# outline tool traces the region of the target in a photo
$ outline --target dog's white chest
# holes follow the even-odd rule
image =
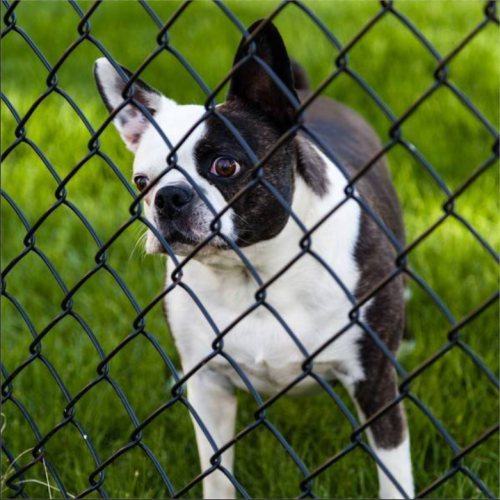
[[[310,256],[304,256],[302,260],[268,288],[265,300],[255,308],[257,285],[242,273],[229,272],[218,280],[199,264],[195,264],[192,273],[186,272],[186,283],[193,283],[192,288],[221,332],[233,325],[224,337],[224,351],[238,365],[258,391],[269,394],[276,393],[303,373],[303,365],[307,355],[314,352],[349,323],[348,313],[351,306],[345,294],[326,271]],[[193,300],[184,290],[176,288],[167,297],[167,312],[172,330],[186,370],[210,354],[216,334]],[[360,332],[357,327],[351,327],[314,359],[314,372],[328,380],[343,377],[355,380],[363,376],[358,361],[358,343]],[[223,356],[216,356],[208,365],[225,376],[236,386],[245,389],[245,383],[237,372]],[[306,377],[290,393],[310,392],[320,387],[312,377]],[[249,312],[235,324],[240,316]],[[307,275],[315,277],[307,280]]]

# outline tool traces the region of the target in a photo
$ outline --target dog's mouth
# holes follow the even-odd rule
[[[178,225],[176,221],[172,221],[167,225],[163,223],[160,227],[160,231],[163,237],[172,248],[174,251],[181,247],[184,249],[188,248],[193,249],[204,240],[201,237],[189,228],[184,225]],[[162,253],[168,253],[164,247]]]
[[[209,240],[209,235],[202,237],[189,233],[184,230],[180,231],[171,228],[167,234],[161,233],[171,249],[177,256],[184,257],[189,257],[192,253],[195,260],[203,259],[212,256],[216,255],[231,248],[224,239],[219,236],[215,236]],[[155,245],[149,247],[149,253],[169,254],[164,245],[154,236]]]
[[[221,248],[221,242],[217,242],[221,238],[217,237],[207,240],[211,233],[201,234],[195,231],[185,224],[178,223],[178,221],[169,221],[169,224],[159,224],[159,229],[160,233],[168,244],[175,254],[182,256],[186,256],[194,251],[201,254],[214,253],[216,250]],[[163,244],[155,237],[156,243],[153,253],[158,253],[167,254],[169,253]],[[205,241],[205,244],[196,250],[196,247]]]

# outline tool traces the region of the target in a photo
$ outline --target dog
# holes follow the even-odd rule
[[[360,299],[395,271],[396,249],[371,216],[352,196],[311,234],[310,249],[266,289],[265,299],[255,308],[258,283],[234,248],[236,244],[265,284],[297,256],[304,233],[288,208],[309,230],[346,197],[347,178],[325,152],[328,147],[353,176],[382,149],[374,130],[353,110],[325,97],[318,97],[306,109],[303,120],[319,141],[302,131],[290,135],[262,165],[262,182],[237,196],[254,178],[250,154],[225,124],[229,121],[258,159],[264,158],[281,137],[296,123],[296,105],[308,97],[306,72],[289,57],[280,33],[271,22],[258,21],[247,30],[254,35],[253,57],[244,61],[248,49],[244,37],[236,53],[227,100],[216,107],[218,115],[201,120],[206,110],[203,105],[180,105],[138,79],[133,82],[135,104],[123,104],[124,80],[105,57],[95,62],[96,85],[109,112],[122,105],[113,120],[127,147],[135,154],[133,178],[139,190],[144,192],[145,210],[148,220],[180,260],[209,239],[183,267],[183,279],[205,307],[208,317],[184,287],[174,286],[163,299],[169,325],[181,358],[183,370],[188,373],[212,352],[215,335],[231,326],[222,347],[260,394],[274,395],[302,374],[305,356],[298,343],[310,354],[349,324],[353,306],[348,294]],[[354,400],[361,423],[376,414],[398,396],[394,366],[362,327],[355,323],[313,358],[313,372],[327,381],[340,381]],[[247,389],[246,384],[225,356],[215,355],[187,380],[187,397],[219,448],[234,438],[237,406],[235,388]],[[380,498],[414,497],[409,435],[402,404],[397,405],[372,422],[367,432],[371,447],[404,492],[378,467]],[[391,353],[396,353],[404,330],[404,284],[401,274],[383,287],[358,310],[361,321],[377,334]],[[406,241],[401,208],[383,157],[355,182],[355,194],[364,200],[402,245]],[[235,498],[235,489],[224,473],[217,469],[203,479],[204,498]],[[215,451],[194,419],[202,471],[210,468]],[[158,131],[143,114],[146,109],[173,146],[184,140],[176,152],[178,166],[156,179],[166,167],[170,149]],[[314,378],[307,375],[288,392],[305,395],[321,388]],[[150,254],[167,252],[152,230],[148,230],[146,249]],[[233,446],[222,454],[222,466],[233,471]],[[218,229],[214,234],[214,216],[224,210]],[[343,285],[344,290],[323,264],[332,269]],[[285,92],[276,84],[271,72],[284,84]],[[172,256],[167,256],[167,268],[174,269]],[[166,287],[175,279],[167,272]]]

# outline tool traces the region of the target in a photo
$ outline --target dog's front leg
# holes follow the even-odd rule
[[[234,435],[237,404],[234,389],[226,378],[218,374],[209,368],[204,368],[199,372],[192,376],[187,383],[189,401],[194,408],[218,447],[222,446],[232,439]],[[235,499],[235,491],[232,484],[222,471],[216,470],[203,479],[203,494],[205,499]],[[192,416],[195,428],[202,471],[207,471],[211,466],[210,458],[214,455],[214,451],[203,431]],[[223,453],[221,465],[232,473],[234,457],[233,446]]]
[[[384,465],[403,489],[407,497],[414,498],[414,488],[410,450],[410,439],[403,407],[401,402],[371,424],[367,431],[371,447]],[[361,422],[365,421],[397,398],[396,374],[393,366],[386,360],[376,369],[370,370],[365,380],[346,386],[356,404]],[[404,497],[394,483],[379,466],[378,469],[380,499],[400,499]]]

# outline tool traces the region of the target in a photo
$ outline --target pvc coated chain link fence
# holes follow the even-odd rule
[[[473,2],[470,8],[482,10],[482,21],[447,54],[440,54],[411,20],[399,11],[398,2],[382,1],[377,14],[344,46],[316,14],[300,1],[283,1],[266,19],[271,22],[286,9],[295,9],[295,15],[310,18],[331,45],[337,67],[296,110],[296,125],[282,136],[265,158],[256,158],[234,126],[216,110],[216,102],[235,69],[214,89],[209,89],[190,63],[170,42],[169,31],[190,7],[191,1],[184,2],[166,22],[157,15],[152,4],[137,0],[156,26],[151,32],[158,46],[129,78],[92,31],[92,17],[102,6],[102,1],[91,2],[85,10],[75,1],[61,2],[60,8],[73,9],[81,20],[74,25],[74,41],[52,66],[16,16],[21,2],[4,2],[2,39],[19,36],[46,68],[45,90],[24,115],[18,113],[8,96],[2,92],[2,101],[17,123],[12,143],[3,144],[2,162],[21,145],[29,147],[38,156],[57,183],[52,206],[33,225],[28,222],[13,193],[2,191],[2,196],[25,227],[24,249],[2,269],[2,297],[15,306],[33,336],[23,362],[8,371],[2,362],[2,404],[17,406],[37,440],[28,463],[19,466],[14,452],[2,442],[2,452],[11,466],[5,480],[6,496],[28,498],[25,480],[31,469],[43,460],[52,483],[68,498],[68,487],[46,453],[47,445],[65,428],[71,426],[78,432],[95,465],[86,490],[77,492],[79,499],[96,493],[107,499],[106,471],[118,458],[134,449],[140,449],[148,466],[155,470],[164,485],[163,497],[187,495],[206,476],[219,469],[227,476],[242,497],[250,497],[241,483],[221,463],[222,454],[245,436],[264,426],[283,447],[301,472],[300,497],[315,497],[313,479],[356,449],[360,449],[378,464],[380,460],[363,438],[364,431],[400,401],[415,406],[433,425],[453,454],[446,473],[418,492],[418,497],[425,497],[457,474],[465,476],[485,496],[496,499],[496,492],[464,464],[464,459],[498,432],[497,424],[465,447],[461,447],[427,405],[412,392],[412,382],[449,352],[459,350],[471,359],[485,376],[481,383],[491,383],[498,392],[499,381],[493,372],[461,337],[460,331],[498,301],[498,293],[458,321],[436,293],[407,264],[408,255],[450,218],[464,226],[498,264],[499,256],[486,240],[455,208],[455,201],[485,172],[499,167],[499,132],[449,77],[449,68],[454,60],[483,29],[490,25],[499,26],[497,2]],[[199,189],[178,161],[177,153],[180,144],[171,144],[147,109],[134,98],[133,82],[165,50],[180,62],[206,95],[204,120],[213,116],[222,122],[247,152],[255,165],[253,180],[213,221],[211,235],[191,254],[179,262],[167,242],[143,215],[142,203],[145,193],[137,195],[113,160],[101,150],[101,136],[124,105],[133,103],[153,125],[171,149],[162,177],[173,169],[183,173],[199,194]],[[326,345],[314,352],[307,352],[293,332],[294,325],[286,325],[279,312],[266,302],[266,289],[298,260],[307,254],[326,266],[310,245],[317,228],[351,198],[372,217],[397,249],[397,269],[359,301],[339,282],[352,304],[348,323],[328,340],[327,346],[355,325],[359,326],[389,358],[400,378],[399,397],[361,426],[333,386],[315,373],[314,359]],[[261,176],[262,167],[276,149],[300,130],[305,131],[311,139],[328,151],[328,147],[303,123],[302,112],[340,75],[350,78],[378,106],[390,121],[389,139],[377,155],[354,177],[349,179],[343,202],[334,208],[314,227],[305,227],[276,189]],[[441,217],[421,235],[403,248],[355,189],[356,183],[378,159],[396,146],[403,147],[433,180],[446,196]],[[451,191],[438,172],[403,134],[405,124],[437,90],[442,88],[455,95],[491,136],[491,149],[488,160],[478,166],[458,189]],[[415,369],[408,373],[361,317],[359,309],[393,279],[402,274],[423,289],[449,322],[449,334],[441,349]],[[433,84],[401,115],[397,117],[378,95],[349,64],[350,51],[368,36],[374,26],[386,17],[392,17],[424,47],[435,61]],[[221,233],[220,218],[245,191],[253,189],[259,184],[275,196],[301,229],[303,236],[294,261],[284,262],[282,271],[265,283],[240,249]],[[345,425],[352,428],[351,443],[314,470],[310,470],[282,434],[267,418],[268,409],[305,377],[313,377],[345,416]],[[269,400],[262,399],[241,368],[224,350],[224,340],[235,326],[257,308],[267,308],[281,323],[303,354],[302,375]],[[259,286],[254,304],[226,329],[220,331],[210,319],[211,314],[183,278],[183,268],[201,248],[217,236],[224,238],[243,262]],[[185,394],[186,381],[209,360],[218,356],[224,357],[237,373],[255,400],[257,408],[252,422],[221,448],[217,447]],[[188,373],[180,374],[156,337],[148,328],[148,312],[176,287],[182,287],[191,297],[213,328],[212,352]],[[197,420],[213,447],[212,466],[176,489],[164,467],[143,440],[143,432],[156,419],[175,405],[183,405]],[[161,242],[176,266],[172,269],[173,283],[142,309],[124,281],[108,261],[108,250],[132,224],[147,226]],[[90,123],[72,97],[60,86],[58,74],[66,61],[83,44],[93,44],[127,83],[122,102],[103,123]],[[67,198],[67,187],[93,157],[102,159],[134,198],[127,222],[110,238],[103,242],[81,210]],[[174,380],[170,399],[141,421],[110,370],[110,361],[135,338],[149,343],[156,349]],[[62,178],[44,153],[44,145],[30,139],[30,118],[51,94],[57,94],[69,104],[89,132],[88,154]],[[62,207],[69,209],[82,223],[81,230],[89,233],[97,245],[94,267],[69,288],[57,268],[37,244],[37,233],[47,219]],[[106,351],[75,307],[75,298],[97,273],[109,273],[117,286],[108,293],[129,302],[137,313],[128,335],[112,349]],[[82,398],[101,384],[107,384],[116,394],[134,425],[133,434],[123,437],[124,445],[107,456],[100,456],[93,444],[94,437],[79,423],[78,411]],[[32,319],[8,289],[13,269],[30,254],[38,257],[52,274],[54,287],[60,287],[64,294],[59,314],[41,330],[35,328]],[[64,385],[64,375],[55,369],[51,360],[57,353],[43,351],[44,340],[66,316],[78,322],[96,349],[97,357],[86,361],[95,365],[95,378],[76,394]],[[67,402],[59,423],[47,432],[43,432],[16,394],[16,380],[33,363],[44,364]],[[244,61],[252,58],[252,38],[232,11],[231,4],[213,1],[213,9],[219,9],[247,40],[248,53]],[[328,154],[346,177],[347,171],[333,150]],[[326,268],[333,280],[339,280],[335,269]],[[286,95],[287,88],[271,74],[276,83]],[[3,357],[8,360],[10,352],[3,352]]]

